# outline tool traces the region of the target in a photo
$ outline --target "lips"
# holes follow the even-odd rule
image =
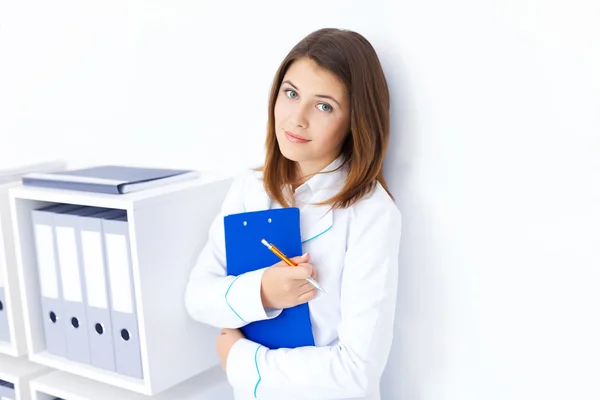
[[[308,140],[299,135],[296,134],[288,131],[285,131],[286,138],[290,141],[294,143],[307,143],[311,141],[309,140]]]

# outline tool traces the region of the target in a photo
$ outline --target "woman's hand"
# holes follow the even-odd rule
[[[224,371],[226,371],[227,363],[228,356],[231,349],[236,342],[244,337],[244,336],[239,329],[230,329],[224,328],[219,335],[216,340],[216,347],[217,353],[220,359],[221,365]]]
[[[316,296],[316,288],[305,279],[310,277],[316,280],[317,276],[316,268],[311,264],[308,263],[310,256],[307,254],[290,259],[299,265],[295,267],[289,266],[282,261],[266,269],[263,274],[261,284],[261,299],[265,308],[271,308],[282,309],[291,307],[308,302]]]

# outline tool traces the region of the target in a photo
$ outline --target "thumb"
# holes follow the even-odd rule
[[[305,254],[291,258],[290,260],[297,264],[299,264],[308,263],[310,259],[310,255],[309,253],[305,253]]]

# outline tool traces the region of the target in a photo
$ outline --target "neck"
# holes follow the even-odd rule
[[[313,176],[321,171],[335,160],[338,157],[331,159],[321,160],[301,162],[297,162],[297,179],[296,183],[292,187],[293,191],[295,191],[297,187],[303,184]]]

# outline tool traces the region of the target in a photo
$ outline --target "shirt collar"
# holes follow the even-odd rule
[[[339,189],[339,185],[344,183],[347,172],[347,167],[344,163],[345,157],[341,155],[333,161],[318,173],[313,176],[296,189],[296,193],[300,193],[306,190],[310,190],[313,194],[325,189]]]

